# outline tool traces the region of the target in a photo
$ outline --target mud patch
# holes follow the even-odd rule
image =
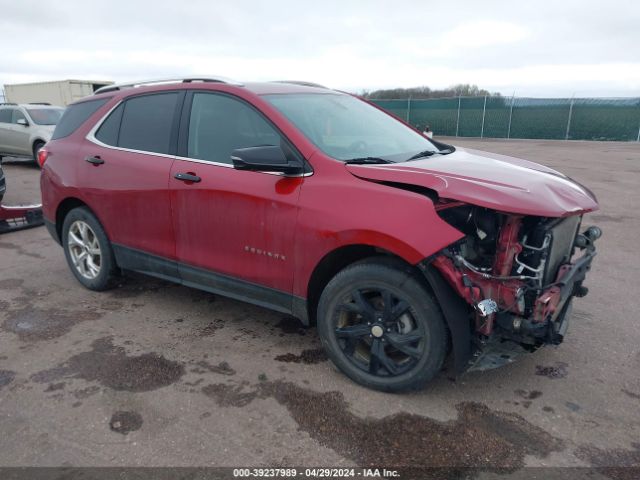
[[[92,350],[75,355],[58,367],[40,372],[32,376],[32,380],[37,381],[66,378],[80,378],[90,382],[97,382],[114,390],[140,392],[155,390],[172,384],[179,380],[185,372],[183,365],[177,362],[171,361],[154,353],[148,353],[138,356],[128,356],[122,347],[114,346],[112,342],[112,336],[95,340],[92,344]]]
[[[118,285],[116,289],[109,292],[113,298],[122,299],[135,298],[143,295],[146,293],[150,293],[157,292],[161,290],[173,287],[178,287],[178,285],[173,283],[150,278],[140,274],[130,273],[129,274],[126,282]]]
[[[282,317],[280,321],[274,326],[282,331],[281,332],[280,336],[284,336],[286,334],[297,334],[302,336],[306,334],[307,331],[304,327],[300,320],[294,317]]]
[[[24,281],[21,279],[2,279],[4,280],[0,280],[0,289],[15,289],[21,287]]]
[[[85,399],[90,397],[96,394],[100,391],[100,387],[95,385],[94,386],[90,386],[85,388],[79,389],[76,390],[72,392],[73,396],[78,399]]]
[[[253,390],[245,391],[245,384],[236,385],[226,384],[212,384],[202,388],[202,392],[209,397],[214,399],[217,404],[222,407],[243,407],[247,405],[257,398],[260,392]]]
[[[563,443],[543,430],[529,423],[519,415],[491,410],[486,406],[478,403],[466,402],[457,405],[458,418],[450,422],[441,422],[417,415],[402,413],[381,419],[361,418],[352,413],[340,392],[318,393],[287,382],[264,382],[248,390],[246,385],[208,385],[202,391],[222,406],[243,406],[258,398],[273,398],[286,408],[302,430],[322,445],[329,448],[363,466],[385,465],[414,467],[418,466],[490,469],[517,469],[523,467],[525,455],[544,457],[563,448]]]
[[[204,361],[197,362],[196,365],[208,371],[219,374],[226,375],[235,375],[236,371],[232,368],[230,366],[226,361],[221,362],[217,365],[213,365],[203,360]]]
[[[580,405],[573,402],[566,401],[565,404],[566,407],[573,412],[577,412],[581,410],[582,407]]]
[[[303,350],[301,354],[297,355],[290,353],[285,354],[276,356],[275,359],[277,361],[289,363],[294,363],[315,364],[329,360],[323,348],[318,349],[313,349]]]
[[[3,324],[3,329],[16,334],[23,341],[35,341],[48,340],[62,336],[69,332],[74,325],[84,321],[97,320],[103,315],[91,309],[74,311],[61,309],[40,309],[29,305],[18,310],[9,311],[6,319]]]
[[[201,329],[198,335],[202,337],[210,336],[214,335],[216,331],[224,327],[225,321],[221,319],[217,318],[211,322],[206,326]]]
[[[564,362],[555,362],[555,365],[551,366],[543,366],[537,365],[535,368],[535,374],[539,376],[544,376],[551,379],[558,379],[565,378],[568,374],[567,366],[569,365]]]
[[[542,396],[542,392],[535,390],[530,391],[519,389],[513,392],[525,399],[532,400],[538,398]]]
[[[114,300],[107,300],[109,301],[105,301],[100,304],[100,308],[103,310],[112,311],[117,311],[122,309],[124,305],[122,304],[124,303]]]
[[[44,259],[45,257],[35,253],[29,252],[23,249],[22,246],[16,245],[12,243],[0,242],[0,249],[9,250],[13,250],[19,255],[26,256],[39,259]]]
[[[636,393],[633,392],[623,388],[622,387],[621,392],[634,399],[640,400],[640,394]]]
[[[53,383],[49,384],[47,388],[43,391],[46,392],[50,392],[64,389],[64,388],[66,384],[65,382],[61,382],[59,383]]]
[[[6,370],[0,370],[0,390],[4,387],[12,382],[15,378],[15,373],[14,371]]]
[[[590,463],[600,473],[614,480],[637,480],[640,476],[640,443],[634,442],[631,444],[632,450],[618,449],[603,450],[590,445],[584,445],[578,448],[575,453],[577,457]]]
[[[109,423],[110,429],[115,432],[125,435],[133,431],[139,430],[142,426],[143,422],[142,416],[138,412],[124,411],[118,411],[113,414]]]

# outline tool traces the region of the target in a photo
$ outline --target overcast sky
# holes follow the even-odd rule
[[[218,74],[245,81],[284,79],[308,80],[351,91],[392,87],[428,86],[438,88],[466,82],[507,95],[559,96],[640,96],[640,2],[632,0],[532,1],[351,1],[315,0],[223,1],[101,0],[0,0],[0,84],[65,79],[69,78],[118,81],[199,74]]]

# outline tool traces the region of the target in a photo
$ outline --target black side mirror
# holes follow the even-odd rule
[[[267,145],[237,149],[232,152],[231,159],[235,169],[266,172],[279,172],[288,175],[294,175],[303,173],[303,166],[298,162],[289,160],[280,146]]]

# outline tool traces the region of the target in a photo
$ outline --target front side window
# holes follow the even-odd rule
[[[430,151],[437,152],[438,148],[422,135],[366,102],[349,95],[328,93],[326,94],[270,94],[263,97],[284,115],[312,142],[328,155],[336,159],[345,161],[357,158],[376,157],[395,162],[404,161],[420,152]]]
[[[189,129],[187,153],[187,157],[221,163],[231,163],[231,152],[235,149],[266,145],[281,146],[281,138],[279,133],[255,110],[243,102],[225,95],[205,93],[194,93],[189,122]]]
[[[170,149],[170,140],[175,110],[178,99],[178,92],[168,92],[170,93],[153,94],[130,98],[125,102],[120,126],[117,147],[156,153],[168,154]]]
[[[33,122],[39,125],[56,125],[60,119],[65,109],[51,108],[41,109],[31,108],[27,108],[27,111]]]
[[[12,119],[12,123],[17,124],[19,120],[23,120],[24,122],[28,122],[25,116],[20,110],[16,109],[13,110]]]

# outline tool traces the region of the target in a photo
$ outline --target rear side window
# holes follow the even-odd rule
[[[6,108],[2,109],[0,109],[0,123],[11,123],[12,115],[12,109]]]
[[[110,99],[108,98],[102,98],[100,99],[92,100],[74,104],[67,107],[56,127],[52,136],[52,140],[54,140],[66,137],[70,135],[74,132],[94,113]]]
[[[124,105],[117,142],[118,147],[148,152],[169,154],[170,140],[175,110],[178,99],[178,92],[165,93],[141,96],[132,98],[126,101]],[[108,126],[104,134],[113,140],[113,130],[116,126]]]

